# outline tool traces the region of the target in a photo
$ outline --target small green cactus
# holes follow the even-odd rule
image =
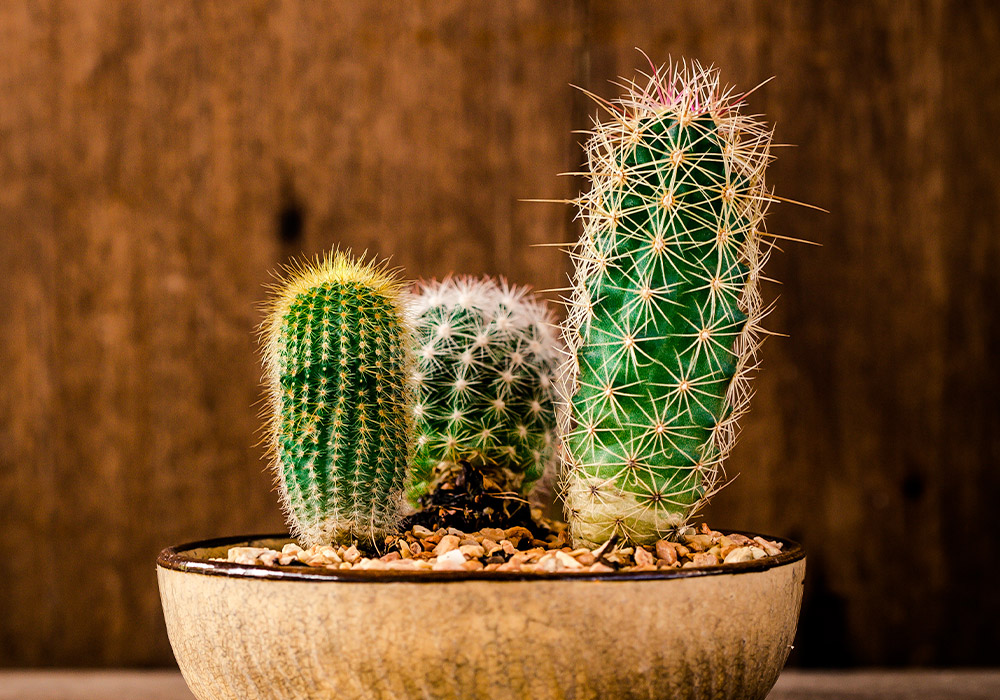
[[[463,461],[486,473],[501,490],[523,492],[544,473],[552,459],[555,422],[553,373],[557,363],[557,345],[547,308],[530,296],[528,290],[492,280],[461,277],[420,285],[411,308],[414,316],[417,400],[414,411],[417,428],[417,441],[409,495],[414,502],[441,482]]]
[[[748,375],[754,368],[762,310],[758,279],[769,249],[760,245],[762,222],[769,196],[762,176],[769,160],[770,128],[739,112],[743,98],[719,89],[718,72],[693,63],[657,71],[646,81],[629,83],[627,95],[607,106],[610,119],[596,122],[586,147],[590,188],[577,202],[585,230],[574,250],[574,290],[563,335],[570,355],[561,375],[560,433],[563,437],[564,493],[572,537],[579,543],[601,543],[615,534],[637,544],[676,534],[718,487],[722,463],[735,441],[737,419],[748,409]]]
[[[270,394],[269,424],[274,466],[284,508],[293,534],[306,546],[350,539],[372,541],[393,530],[398,520],[412,436],[410,365],[411,332],[406,321],[403,286],[383,264],[354,260],[339,251],[312,264],[294,267],[277,289],[262,331],[265,370]]]

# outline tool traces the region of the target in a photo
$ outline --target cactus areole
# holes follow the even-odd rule
[[[572,253],[575,263],[570,310],[563,331],[570,356],[561,373],[560,425],[567,515],[575,541],[586,544],[602,543],[614,535],[639,544],[675,534],[718,487],[722,463],[735,440],[736,422],[749,402],[748,375],[754,368],[761,309],[759,274],[768,252],[759,244],[768,195],[763,176],[769,159],[770,128],[738,112],[743,98],[720,89],[716,70],[682,64],[655,71],[651,78],[630,82],[628,93],[613,103],[605,103],[608,119],[596,122],[586,146],[589,190],[577,200],[584,231]]]
[[[271,311],[263,329],[265,371],[270,395],[270,433],[274,467],[282,501],[293,534],[306,546],[350,539],[374,541],[396,528],[411,443],[410,334],[405,317],[402,286],[385,266],[355,261],[345,254],[337,252],[313,264],[292,268],[272,300]]]

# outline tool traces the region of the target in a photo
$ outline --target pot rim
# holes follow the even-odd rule
[[[739,534],[752,538],[758,536],[783,543],[782,552],[778,555],[750,561],[693,568],[627,572],[623,571],[603,572],[575,571],[543,572],[367,570],[346,570],[305,567],[251,565],[201,559],[185,554],[188,550],[229,546],[264,540],[293,539],[286,533],[255,535],[239,535],[201,540],[165,548],[160,553],[156,561],[157,566],[164,569],[204,575],[265,580],[360,583],[446,583],[468,581],[640,581],[678,579],[720,575],[731,575],[759,572],[805,559],[805,552],[799,543],[789,539],[736,530],[722,530],[722,532]]]

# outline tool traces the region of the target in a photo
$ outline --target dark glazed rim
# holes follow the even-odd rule
[[[157,558],[157,566],[165,569],[212,576],[290,581],[328,581],[362,583],[381,583],[402,582],[433,583],[471,581],[543,581],[566,580],[599,581],[638,581],[676,579],[717,575],[729,575],[758,572],[799,561],[805,557],[805,552],[799,544],[791,540],[742,531],[722,530],[752,538],[758,536],[784,544],[781,554],[752,561],[695,568],[627,572],[619,571],[599,573],[574,571],[544,572],[452,571],[358,570],[333,570],[322,568],[249,565],[195,558],[184,553],[192,549],[213,548],[276,539],[290,539],[286,533],[245,536],[234,536],[197,541],[164,549]]]

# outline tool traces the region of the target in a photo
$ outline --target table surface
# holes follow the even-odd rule
[[[870,671],[822,672],[789,670],[784,673],[767,700],[1000,700],[1000,670],[910,671]],[[0,700],[193,700],[179,673],[172,671],[24,671],[0,670]]]

